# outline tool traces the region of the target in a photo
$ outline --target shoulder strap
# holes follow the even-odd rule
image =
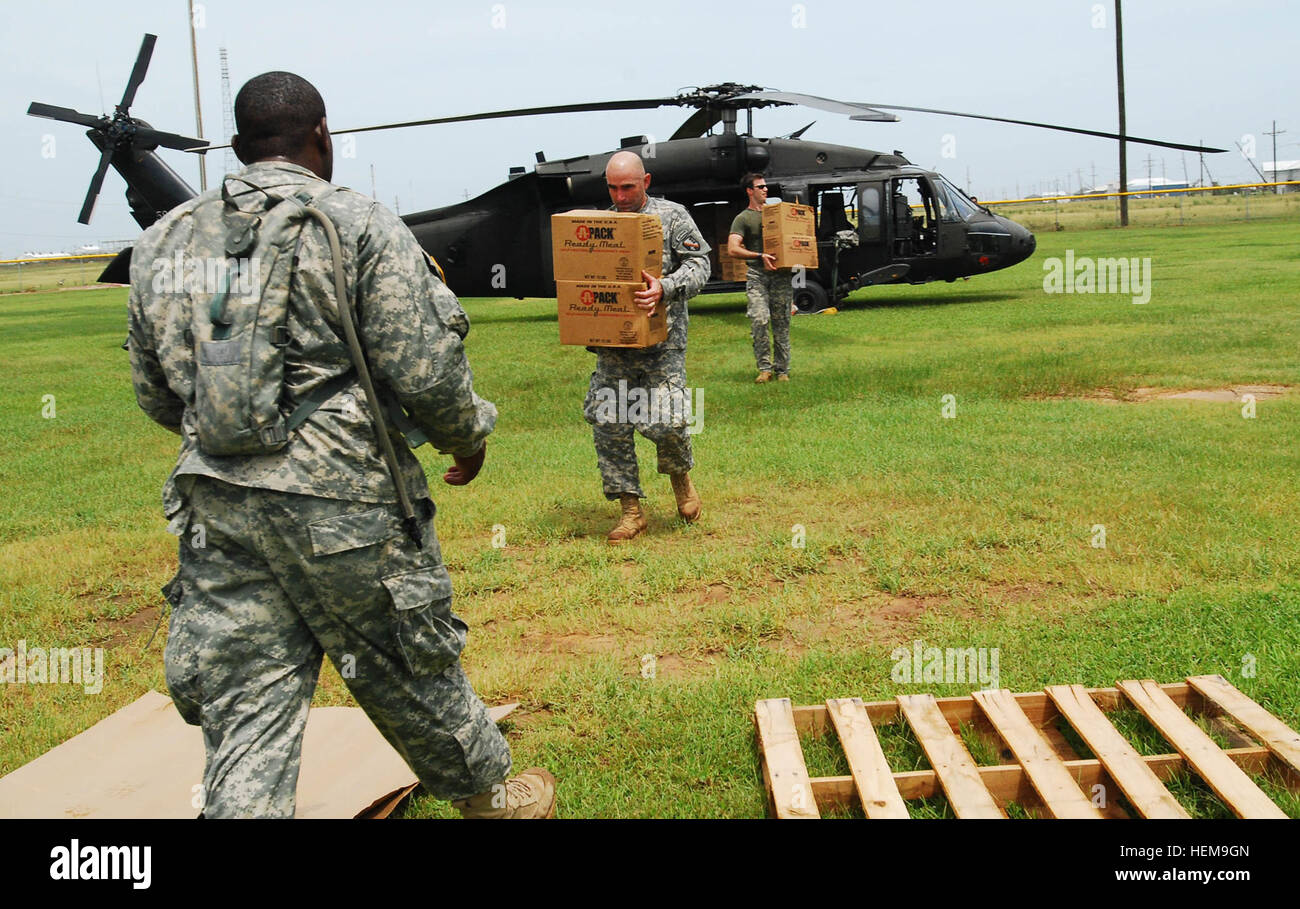
[[[418,548],[423,548],[422,534],[417,517],[405,487],[388,428],[383,407],[375,390],[358,334],[354,311],[345,284],[340,240],[335,225],[325,213],[312,204],[305,207],[306,214],[316,219],[325,230],[331,251],[337,305],[355,371],[368,401],[380,451],[387,465],[404,517],[405,529]]]

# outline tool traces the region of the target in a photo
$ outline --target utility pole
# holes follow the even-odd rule
[[[1119,172],[1120,193],[1127,191],[1125,95],[1124,90],[1121,0],[1115,0],[1115,19],[1119,130]],[[1128,226],[1128,217],[1127,196],[1119,195],[1121,228]]]
[[[1264,134],[1272,137],[1273,155],[1273,171],[1272,182],[1278,183],[1278,169],[1276,137],[1279,133],[1284,134],[1286,130],[1278,131],[1276,128],[1276,120],[1272,121],[1272,131]],[[1275,194],[1280,193],[1282,187],[1274,186]]]
[[[1214,182],[1212,174],[1209,170],[1204,158],[1204,152],[1199,153],[1201,166],[1205,176],[1209,181],[1209,185],[1213,186]],[[1198,144],[1204,145],[1203,140],[1198,139]],[[1203,187],[1205,184],[1203,179],[1202,183]]]
[[[204,139],[203,131],[200,101],[198,64],[197,57],[197,46],[195,30],[193,0],[188,0],[189,18],[189,26],[191,41],[193,72],[194,96],[197,133],[196,138]],[[206,191],[207,187],[206,178],[206,160],[203,154],[198,155],[200,172],[200,191]]]
[[[1261,183],[1265,183],[1269,182],[1264,176],[1260,169],[1255,165],[1254,160],[1249,157],[1240,143],[1233,142],[1237,146],[1243,157],[1256,173]]]
[[[370,174],[372,186],[372,197],[377,199],[377,195],[375,177],[375,168],[373,162],[370,165]]]

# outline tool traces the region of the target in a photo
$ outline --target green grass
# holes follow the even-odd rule
[[[1295,218],[1300,214],[1300,193],[1293,192],[1278,194],[1265,190],[1247,194],[1240,191],[1225,191],[1220,195],[1203,195],[1199,193],[1169,193],[1147,198],[1129,197],[1129,223],[1131,228],[1207,225]],[[1108,198],[1099,200],[1077,199],[1061,202],[1047,202],[990,206],[995,213],[1011,218],[1036,232],[1114,228],[1119,226],[1118,199]]]
[[[693,304],[687,376],[704,394],[704,430],[694,439],[704,519],[693,527],[676,520],[668,480],[653,474],[653,447],[639,439],[650,531],[632,545],[614,550],[603,542],[616,510],[603,499],[581,403],[594,357],[556,343],[552,300],[465,300],[474,326],[467,344],[479,391],[501,409],[483,476],[462,490],[438,483],[446,460],[422,449],[439,507],[439,534],[456,589],[456,609],[472,626],[464,663],[485,701],[523,704],[506,725],[518,768],[541,763],[559,776],[563,817],[757,817],[766,809],[751,725],[754,700],[776,696],[811,705],[837,695],[882,700],[900,693],[968,694],[974,685],[891,681],[895,646],[998,647],[1001,686],[1023,692],[1054,683],[1113,684],[1115,680],[1220,673],[1294,728],[1300,727],[1300,489],[1295,482],[1300,393],[1258,400],[1256,418],[1243,420],[1240,403],[1178,400],[1102,403],[1144,387],[1170,390],[1300,382],[1300,311],[1295,220],[1170,229],[1044,233],[1030,262],[964,283],[873,289],[837,315],[800,316],[793,321],[792,383],[756,386],[742,297],[701,297]],[[175,562],[175,541],[164,533],[158,493],[175,455],[174,439],[135,408],[124,351],[124,289],[0,297],[0,488],[0,645],[105,646],[108,680],[98,696],[67,685],[8,686],[0,699],[0,774],[18,767],[164,682],[160,639],[144,649]],[[1154,292],[1145,306],[1121,296],[1044,294],[1042,260],[1071,248],[1077,256],[1151,256]],[[895,771],[924,767],[920,749],[903,729],[883,736]],[[833,740],[805,744],[820,772],[844,772]],[[316,702],[350,704],[343,682],[327,667]],[[1143,751],[1168,751],[1130,718],[1119,718]],[[1193,785],[1179,796],[1200,816],[1219,811]],[[407,816],[447,815],[449,806],[417,797]],[[1267,780],[1283,809],[1300,817],[1300,802]],[[941,798],[910,806],[921,817],[950,811]],[[955,395],[956,418],[943,419],[941,398]],[[1105,525],[1106,548],[1093,548],[1093,525]],[[644,655],[654,654],[655,677],[641,677]],[[505,526],[506,548],[491,546],[496,524]],[[796,524],[805,528],[806,546],[792,547]],[[991,746],[966,738],[983,762]]]
[[[107,255],[102,257],[67,259],[38,260],[0,263],[0,294],[78,288],[94,284],[100,274],[113,258]]]

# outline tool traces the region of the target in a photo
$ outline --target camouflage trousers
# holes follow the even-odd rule
[[[606,499],[615,500],[625,493],[643,497],[635,446],[635,430],[656,444],[658,457],[658,473],[669,475],[687,473],[693,466],[687,407],[689,397],[685,374],[685,350],[646,351],[634,349],[600,348],[597,352],[597,363],[584,404],[584,418],[592,425],[598,464]]]
[[[510,773],[509,747],[458,663],[468,627],[451,612],[451,586],[434,533],[432,501],[420,499],[424,548],[419,550],[401,528],[398,506],[337,500],[232,485],[198,475],[186,496],[190,515],[180,543],[180,572],[164,591],[173,607],[165,653],[166,679],[175,703],[185,722],[202,727],[206,753],[203,787],[204,817],[293,817],[303,731],[324,654],[328,654],[359,704],[432,795],[451,800],[489,791]]]
[[[788,270],[766,271],[757,276],[751,269],[747,274],[746,289],[748,300],[747,315],[750,320],[754,354],[758,370],[783,375],[788,374],[790,361],[790,341],[789,334],[793,296],[792,273]],[[769,354],[768,328],[770,323],[772,337],[771,348],[774,352],[774,359]]]

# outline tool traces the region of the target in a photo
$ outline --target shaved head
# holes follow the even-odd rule
[[[612,172],[638,179],[646,173],[643,162],[639,155],[628,151],[619,151],[612,156],[606,169],[607,179]]]
[[[639,211],[646,203],[647,198],[646,193],[652,177],[646,173],[642,160],[636,153],[621,151],[614,154],[607,165],[605,173],[611,200],[618,211],[631,212]]]
[[[326,170],[332,169],[332,149],[329,145],[329,134],[324,124],[325,106],[321,95],[306,79],[289,72],[275,71],[262,74],[251,79],[241,88],[235,100],[234,111],[237,133],[231,143],[241,161],[247,163],[276,158],[281,158],[306,164],[302,157],[321,158]],[[326,179],[330,176],[312,167]]]

